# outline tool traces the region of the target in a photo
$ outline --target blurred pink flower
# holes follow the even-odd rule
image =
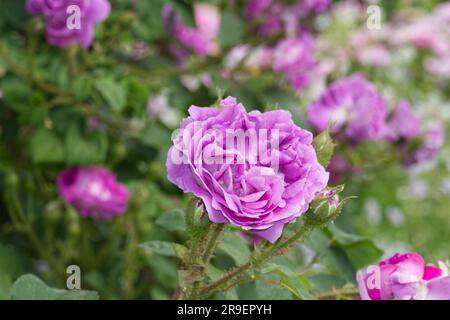
[[[414,150],[411,154],[406,155],[404,161],[403,159],[403,164],[407,166],[422,162],[431,160],[435,158],[441,149],[444,143],[445,135],[444,130],[440,127],[435,127],[427,130],[422,134],[422,142],[418,149]]]
[[[364,300],[430,300],[434,299],[439,300],[450,300],[450,277],[444,274],[444,270],[431,264],[425,265],[424,260],[418,253],[411,252],[402,254],[398,253],[389,258],[378,263],[377,265],[358,272],[357,277],[358,285],[361,297]]]
[[[58,188],[60,197],[70,204],[77,208],[82,216],[86,217],[90,216],[103,219],[110,219],[115,216],[123,214],[126,210],[129,194],[126,186],[118,182],[114,174],[105,168],[94,166],[81,166],[67,169],[60,173],[58,180]]]
[[[178,40],[186,47],[192,49],[197,54],[202,56],[218,54],[218,47],[217,38],[220,28],[220,24],[221,18],[219,10],[216,6],[202,3],[194,5],[194,15],[196,27],[190,27],[185,25],[180,18],[172,9],[169,5],[165,5],[163,8],[162,14],[164,18],[166,28],[169,32],[173,33]]]
[[[27,0],[26,6],[29,13],[34,15],[41,14],[45,16],[46,20],[46,29],[48,42],[64,48],[78,42],[85,48],[89,47],[93,40],[94,36],[94,30],[95,24],[105,20],[109,14],[111,9],[108,0],[61,0],[57,1],[37,0]],[[72,14],[68,12],[69,6],[77,6],[80,10],[80,28],[68,28],[68,21]]]
[[[303,89],[309,82],[309,77],[316,64],[314,56],[313,41],[311,36],[305,33],[300,37],[287,38],[280,41],[275,48],[273,52],[273,70],[276,72],[284,73],[289,81],[295,89]]]
[[[411,110],[411,106],[407,100],[403,100],[398,103],[393,115],[389,121],[388,124],[392,134],[390,138],[395,139],[395,140],[401,138],[409,139],[413,138],[417,136],[421,133],[421,121],[417,115]]]
[[[386,118],[388,114],[387,104],[384,98],[378,91],[374,84],[367,80],[365,76],[361,74],[355,74],[349,77],[339,79],[333,83],[328,88],[317,101],[309,105],[308,110],[308,118],[311,124],[320,131],[325,130],[331,122],[334,124],[332,131],[334,132],[343,131],[348,138],[359,141],[364,140],[383,139],[388,129],[386,123]]]

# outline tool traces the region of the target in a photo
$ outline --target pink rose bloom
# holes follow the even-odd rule
[[[251,23],[258,22],[257,31],[258,35],[265,36],[280,32],[283,30],[283,24],[282,17],[284,8],[281,3],[271,0],[249,0],[246,5],[245,12],[247,18]]]
[[[444,144],[445,134],[444,130],[439,127],[427,129],[423,134],[423,141],[420,147],[411,154],[404,159],[403,164],[407,166],[422,162],[431,160],[435,158]]]
[[[229,222],[257,236],[268,240],[273,243],[280,237],[285,224],[293,222],[301,215],[306,212],[317,193],[326,187],[328,180],[328,174],[318,161],[312,142],[312,134],[294,124],[288,111],[279,110],[262,113],[258,111],[246,112],[245,108],[231,96],[221,101],[220,108],[190,106],[189,117],[182,121],[179,132],[173,141],[173,145],[169,150],[166,164],[169,180],[186,192],[190,192],[202,199],[210,220],[215,223],[224,223]]]
[[[274,0],[249,0],[247,3],[245,10],[246,11],[246,15],[249,19],[253,19],[258,16],[260,15],[272,5],[273,1]]]
[[[114,174],[106,169],[101,167],[91,166],[85,167],[73,167],[61,172],[58,178],[58,188],[60,197],[70,204],[77,208],[83,217],[87,217],[91,216],[103,219],[110,219],[115,216],[123,214],[126,210],[129,194],[126,186],[118,182]]]
[[[413,138],[417,136],[421,133],[421,122],[418,116],[411,110],[411,106],[407,100],[404,100],[399,102],[392,117],[388,123],[392,133],[392,138],[396,140],[400,138],[409,139]]]
[[[359,271],[357,275],[358,286],[362,300],[450,300],[450,276],[444,274],[444,270],[431,264],[425,265],[423,258],[417,253],[412,252],[403,254],[398,253],[386,260],[379,262],[377,266],[372,266],[364,270]]]
[[[316,65],[314,56],[312,36],[305,34],[300,37],[292,38],[287,38],[279,42],[273,51],[272,62],[272,67],[275,72],[285,73],[287,79],[295,89],[299,90],[305,87],[309,82],[309,76]]]
[[[319,99],[308,107],[308,118],[311,124],[320,131],[325,130],[330,123],[334,123],[333,132],[343,131],[348,138],[359,141],[366,140],[380,139],[384,138],[388,129],[385,122],[388,114],[388,110],[386,101],[373,84],[362,74],[355,74],[349,77],[339,79],[329,86]]]
[[[350,37],[350,41],[355,55],[358,62],[365,65],[386,66],[390,62],[391,54],[384,43],[390,31],[388,28],[380,30],[369,30],[363,28],[351,32]]]
[[[268,47],[263,46],[259,46],[252,51],[245,63],[246,67],[254,69],[263,69],[271,66],[272,64],[272,58],[273,56],[272,49]]]
[[[221,19],[219,9],[213,5],[205,4],[196,4],[194,7],[194,15],[196,27],[191,27],[187,26],[181,21],[180,17],[176,15],[169,5],[165,5],[162,12],[165,22],[166,28],[169,32],[173,33],[178,40],[185,46],[193,50],[197,54],[202,56],[211,55],[215,55],[218,51],[217,37],[220,30],[220,21]]]
[[[46,20],[46,30],[48,42],[64,48],[78,42],[85,48],[89,47],[93,40],[94,36],[94,30],[95,24],[100,22],[106,19],[110,12],[110,3],[106,0],[27,0],[27,9],[30,14],[34,15],[41,14],[45,16]],[[74,5],[80,9],[80,28],[69,29],[67,24],[69,19],[74,13],[70,11],[67,14],[68,7]]]
[[[227,56],[225,62],[225,68],[227,72],[231,72],[242,64],[245,68],[260,70],[271,66],[272,62],[272,49],[268,47],[264,46],[260,46],[253,48],[249,45],[239,45],[234,47]]]
[[[434,8],[434,9],[430,14],[420,17],[397,26],[393,30],[390,39],[392,43],[397,44],[411,43],[417,47],[430,49],[435,55],[445,55],[450,53],[450,43],[448,40],[450,36],[450,3],[446,2]]]

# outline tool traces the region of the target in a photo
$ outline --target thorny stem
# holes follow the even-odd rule
[[[203,262],[206,266],[208,265],[213,254],[218,244],[220,237],[222,236],[226,229],[227,224],[224,223],[220,224],[212,224],[210,228],[211,232],[209,234],[209,239],[207,239],[206,248],[203,255]]]
[[[182,265],[181,271],[182,270],[186,271],[188,275],[192,277],[192,282],[183,290],[179,287],[177,287],[173,297],[173,299],[187,298],[190,299],[196,297],[201,284],[207,273],[207,268],[221,237],[226,230],[227,224],[219,224],[209,223],[205,233],[199,236],[193,236],[190,241],[189,253]],[[193,198],[189,202],[186,209],[186,221],[188,229],[192,231],[195,227],[195,213],[197,206],[197,199]]]
[[[252,266],[252,262],[249,261],[237,267],[228,272],[220,278],[210,283],[202,288],[199,293],[200,296],[205,296],[210,295],[217,292],[222,290],[216,290],[219,288],[223,285],[224,285],[229,281],[237,277],[241,276],[245,272]]]
[[[254,253],[247,262],[231,270],[218,279],[206,285],[199,290],[199,295],[195,298],[206,297],[218,292],[225,290],[224,287],[228,290],[234,286],[239,284],[239,278],[245,274],[248,270],[252,268],[256,269],[272,258],[272,256],[281,250],[289,248],[290,246],[298,241],[303,241],[307,235],[308,235],[316,228],[320,228],[325,227],[328,223],[336,218],[338,213],[327,218],[321,221],[317,221],[314,217],[310,218],[312,213],[310,212],[306,214],[305,220],[301,228],[292,236],[286,240],[281,240],[281,239],[269,247],[259,255]],[[225,286],[232,280],[234,280],[234,285]]]

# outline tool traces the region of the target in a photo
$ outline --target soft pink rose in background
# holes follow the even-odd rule
[[[301,36],[283,39],[277,44],[273,51],[272,62],[272,67],[275,72],[285,73],[287,79],[295,89],[299,90],[304,88],[309,83],[309,79],[316,65],[314,54],[314,45],[312,36],[304,32]]]
[[[197,54],[201,56],[214,55],[218,53],[218,48],[217,37],[220,30],[220,23],[221,19],[219,10],[216,6],[204,3],[199,3],[194,6],[195,27],[186,26],[181,19],[172,9],[169,5],[164,5],[162,13],[167,31],[173,34],[186,48],[190,48]]]
[[[382,139],[386,134],[387,127],[386,120],[388,113],[387,103],[374,84],[369,81],[366,76],[358,73],[348,77],[339,79],[330,85],[328,89],[324,92],[318,100],[309,105],[308,110],[308,118],[311,124],[320,131],[325,130],[331,122],[334,125],[332,129],[334,133],[342,131],[349,138],[357,141]]]
[[[67,169],[60,173],[58,180],[58,189],[60,197],[70,204],[77,208],[83,217],[88,217],[90,216],[102,219],[110,219],[115,216],[123,214],[126,210],[129,194],[126,186],[118,182],[114,174],[105,168],[94,166],[81,166]]]
[[[434,127],[426,130],[422,135],[422,142],[418,149],[414,150],[412,154],[406,155],[405,159],[403,160],[403,164],[407,166],[426,161],[434,159],[437,155],[441,149],[444,144],[445,136],[445,131],[440,127]]]
[[[411,21],[406,21],[397,25],[396,28],[392,28],[390,39],[392,43],[399,44],[410,43],[421,48],[428,48],[435,54],[439,55],[449,53],[450,49],[450,43],[448,40],[450,36],[450,3],[447,2],[435,7],[433,11],[429,14],[416,18]]]
[[[29,13],[34,15],[41,14],[45,16],[46,22],[47,39],[50,43],[64,48],[78,42],[85,48],[89,47],[93,40],[94,36],[94,30],[95,24],[105,20],[109,14],[111,9],[108,0],[34,0],[27,0],[27,8]],[[80,29],[68,29],[67,22],[71,14],[67,13],[67,8],[72,5],[78,6],[80,10]]]
[[[357,277],[358,285],[360,293],[362,299],[367,300],[450,300],[450,278],[446,270],[431,264],[426,265],[423,258],[417,253],[412,252],[402,254],[398,253],[389,258],[378,263],[377,265],[358,272]]]
[[[398,103],[393,115],[390,119],[388,123],[392,133],[392,138],[397,139],[401,138],[410,139],[416,137],[420,134],[422,129],[421,125],[421,121],[419,117],[412,111],[410,103],[406,100],[403,100]]]

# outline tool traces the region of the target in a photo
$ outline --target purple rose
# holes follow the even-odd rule
[[[249,19],[253,19],[260,15],[272,5],[273,0],[249,0],[246,5],[246,15]]]
[[[258,111],[246,112],[245,108],[231,96],[221,101],[220,108],[190,106],[189,117],[182,121],[178,132],[168,153],[166,165],[168,173],[168,179],[186,192],[190,192],[202,199],[211,221],[215,223],[231,222],[255,235],[273,242],[279,238],[286,223],[290,223],[306,211],[317,193],[326,187],[328,180],[328,174],[318,161],[312,142],[312,133],[297,127],[292,121],[289,111],[279,110],[262,113]]]
[[[366,77],[360,74],[356,74],[349,77],[339,79],[332,84],[322,95],[319,99],[308,107],[308,116],[310,123],[320,131],[324,130],[328,127],[329,123],[334,123],[333,132],[343,131],[348,138],[359,141],[366,140],[381,139],[385,137],[388,130],[386,123],[386,118],[388,114],[387,104],[384,98],[377,90],[374,84],[368,81]]]
[[[193,50],[197,54],[202,56],[211,55],[215,55],[218,51],[217,37],[220,30],[220,23],[221,19],[219,10],[216,6],[207,4],[196,4],[194,7],[195,27],[186,26],[181,19],[172,9],[169,5],[164,5],[162,13],[167,31],[173,34],[184,46]]]
[[[58,186],[60,197],[77,208],[80,212],[81,216],[86,217],[91,216],[103,219],[110,219],[116,215],[123,214],[126,210],[129,194],[126,186],[118,182],[114,174],[106,169],[101,167],[91,166],[85,167],[74,167],[67,169],[61,173],[58,178]]]
[[[399,102],[391,119],[390,119],[388,124],[392,132],[392,138],[395,139],[401,138],[408,139],[413,138],[419,135],[421,131],[421,122],[419,118],[411,109],[409,102],[405,100]]]
[[[439,267],[430,264],[425,265],[424,260],[419,254],[413,252],[402,254],[398,253],[374,266],[358,272],[357,276],[358,286],[362,300],[449,300],[450,298],[450,278],[448,275],[448,270],[444,270]]]
[[[279,32],[283,30],[283,14],[284,8],[281,4],[276,2],[272,0],[251,0],[246,3],[245,13],[248,20],[253,23],[257,24],[257,31],[258,35],[263,36],[271,35],[275,33]]]
[[[431,160],[436,157],[442,147],[444,143],[445,133],[443,129],[438,127],[428,129],[424,132],[422,138],[422,142],[418,149],[417,149],[411,154],[405,157],[403,164],[407,166],[426,161]]]
[[[50,43],[64,48],[78,42],[85,48],[89,47],[93,40],[94,36],[94,28],[95,24],[106,19],[110,11],[110,3],[106,0],[27,0],[27,9],[31,15],[43,14],[46,19],[47,38]],[[76,6],[79,10],[80,15],[79,20],[79,26],[74,25],[73,28],[69,28],[68,24],[72,16],[76,14],[76,11],[71,11],[71,6]]]
[[[284,73],[289,81],[295,89],[303,89],[308,83],[310,73],[315,66],[315,62],[313,48],[313,39],[307,34],[303,34],[301,37],[289,38],[283,40],[278,43],[273,52],[273,64],[272,66],[274,71]]]

